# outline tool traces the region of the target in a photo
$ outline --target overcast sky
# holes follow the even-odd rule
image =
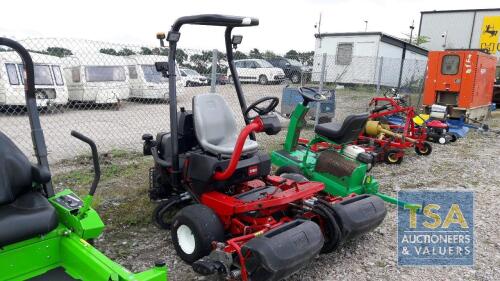
[[[341,32],[364,31],[365,25],[364,20],[368,20],[368,31],[382,31],[398,37],[409,32],[409,26],[414,19],[417,34],[420,11],[454,9],[499,8],[500,0],[360,0],[356,1],[340,0],[250,0],[244,1],[232,0],[182,0],[178,1],[156,0],[129,1],[89,0],[79,1],[49,0],[3,0],[1,5],[0,28],[0,35],[22,39],[29,37],[67,37],[135,44],[156,44],[155,35],[158,31],[167,31],[175,19],[181,16],[205,13],[214,13],[258,17],[261,25],[254,27],[237,29],[236,33],[244,35],[242,47],[243,52],[255,47],[262,51],[267,50],[282,52],[292,49],[305,51],[314,49],[315,24],[322,12],[321,32]],[[210,49],[223,47],[223,28],[193,27],[182,28],[181,47]]]

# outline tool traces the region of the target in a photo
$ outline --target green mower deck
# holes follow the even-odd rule
[[[45,235],[6,246],[0,249],[0,267],[1,271],[0,280],[49,280],[53,281],[62,280],[111,280],[164,281],[168,278],[165,264],[160,264],[149,270],[140,273],[134,274],[108,258],[84,240],[96,238],[103,232],[104,226],[96,211],[90,208],[86,213],[84,217],[80,219],[57,203],[56,199],[63,195],[77,196],[68,189],[57,194],[48,200],[56,208],[60,223],[58,227]]]

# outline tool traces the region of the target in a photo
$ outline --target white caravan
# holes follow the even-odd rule
[[[34,63],[36,92],[37,100],[37,107],[42,108],[66,105],[68,102],[68,92],[65,80],[62,74],[62,60],[58,57],[36,53],[30,53]],[[20,58],[15,52],[7,51],[5,52],[0,52],[0,106],[26,106],[24,91],[24,67]]]
[[[127,67],[130,63],[129,60],[123,57],[98,53],[88,54],[68,57],[63,59],[65,67],[64,72],[68,84],[69,98],[70,102],[90,102],[100,104],[115,104],[122,100],[128,99],[130,93]]]
[[[163,77],[161,73],[156,70],[155,66],[155,62],[168,62],[168,56],[150,55],[133,55],[128,57],[131,63],[128,67],[129,78],[130,82],[130,98],[147,99],[157,99],[168,100],[169,87],[168,78]],[[183,87],[180,74],[178,69],[176,69],[177,87],[178,93],[182,93]]]

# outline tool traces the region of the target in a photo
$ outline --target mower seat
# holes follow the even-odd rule
[[[361,113],[363,114],[350,115],[345,118],[342,124],[332,122],[319,124],[315,126],[315,133],[328,139],[338,144],[343,144],[351,142],[357,139],[361,132],[363,130],[368,119],[369,113]]]
[[[32,185],[33,182],[42,184],[50,181],[50,174],[47,170],[31,164],[28,159],[9,138],[0,132],[0,247],[25,240],[36,236],[45,234],[56,228],[58,224],[57,214],[55,209],[41,193],[33,190]]]
[[[219,94],[201,94],[193,97],[193,111],[195,132],[199,143],[204,150],[215,155],[219,155],[225,158],[230,158],[234,150],[237,138],[239,133],[233,112],[224,99]],[[258,149],[258,143],[247,138],[242,151],[242,155],[254,154]]]

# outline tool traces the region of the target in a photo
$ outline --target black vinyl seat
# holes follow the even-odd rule
[[[363,113],[361,114],[351,115],[347,116],[341,124],[332,122],[327,123],[319,124],[315,126],[315,133],[328,139],[338,144],[343,144],[351,142],[357,139],[362,130],[363,130],[368,119],[369,113]]]
[[[0,247],[25,240],[36,236],[45,234],[56,228],[58,224],[57,214],[55,209],[43,195],[37,191],[33,190],[32,183],[35,182],[42,184],[50,181],[50,173],[46,170],[31,164],[28,159],[19,149],[7,136],[0,132]]]

